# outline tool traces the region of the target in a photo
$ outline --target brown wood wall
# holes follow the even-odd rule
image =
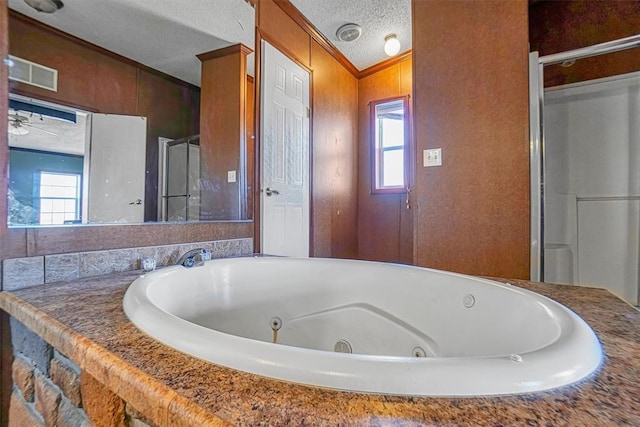
[[[407,263],[413,263],[413,209],[406,209],[406,193],[398,194],[371,194],[372,167],[372,150],[370,114],[370,102],[395,97],[412,95],[412,61],[410,57],[400,62],[359,80],[358,85],[359,160],[358,187],[358,258],[363,259]]]
[[[246,135],[245,124],[246,82],[246,53],[242,51],[239,45],[232,51],[225,47],[225,52],[207,59],[202,57],[202,90],[200,132],[200,151],[203,177],[207,184],[201,191],[202,210],[200,216],[201,220],[217,220],[244,219],[240,207],[240,187],[245,178],[241,174],[241,147],[245,142]],[[228,183],[227,171],[236,170],[236,183]]]
[[[6,65],[0,62],[0,130],[0,177],[0,242],[7,240],[7,223],[6,219],[7,205],[7,188],[8,144],[7,126],[8,88],[8,69]],[[12,354],[10,343],[10,337],[8,315],[0,310],[0,426],[8,426],[8,416],[12,382],[11,372]],[[0,59],[7,57],[8,53],[8,10],[6,1],[0,1]]]
[[[417,150],[415,182],[415,213],[416,265],[479,275],[519,278],[529,278],[529,196],[528,107],[528,61],[527,0],[470,2],[438,0],[429,1],[413,0],[414,119]],[[443,167],[422,168],[422,151],[427,148],[443,148]]]
[[[529,35],[532,51],[538,51],[541,56],[580,48],[631,36],[640,33],[640,1],[618,1],[566,0],[564,1],[543,1],[535,3],[529,7]],[[554,65],[545,67],[545,86],[553,86],[632,72],[640,70],[640,47],[607,55],[578,60],[572,67]]]
[[[247,201],[246,208],[247,219],[253,219],[253,213],[254,207],[253,203],[255,187],[255,161],[257,155],[255,151],[255,84],[253,78],[247,78],[246,118],[245,122],[246,136],[246,183],[247,187],[246,194]]]
[[[322,47],[313,39],[311,47],[311,63],[313,70],[313,212],[313,239],[314,255],[320,257],[334,257],[353,258],[357,256],[357,181],[358,157],[356,140],[357,130],[357,80]]]
[[[9,17],[9,31],[10,53],[17,56],[58,70],[58,91],[54,92],[15,82],[11,82],[11,92],[96,112],[117,114],[146,116],[148,120],[145,198],[145,220],[157,220],[158,137],[179,138],[199,133],[199,111],[200,95],[198,87],[173,79],[168,79],[159,73],[69,36],[65,36],[57,31],[12,11]]]
[[[353,258],[357,256],[357,104],[357,79],[272,0],[262,0],[257,3],[258,11],[257,25],[262,36],[295,60],[312,69],[312,128],[311,132],[312,154],[312,255],[320,257],[334,257]]]
[[[8,106],[8,68],[4,63],[0,63],[0,130],[0,163],[0,213],[7,212],[7,197],[3,196],[7,193],[8,165],[8,136],[6,131],[8,124],[7,110]],[[6,29],[8,26],[8,10],[6,1],[0,1],[0,59],[8,57],[8,33]],[[7,229],[7,222],[3,220],[0,223],[0,239],[5,236]]]

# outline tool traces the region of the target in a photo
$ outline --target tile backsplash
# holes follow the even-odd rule
[[[141,269],[142,258],[155,257],[157,267],[175,264],[180,256],[191,249],[201,248],[210,249],[213,258],[218,258],[243,255],[249,255],[253,253],[253,238],[244,238],[242,239],[220,240],[171,245],[141,247],[85,252],[58,254],[23,258],[5,259],[2,265],[2,290],[12,290],[59,281],[65,281],[94,276]]]

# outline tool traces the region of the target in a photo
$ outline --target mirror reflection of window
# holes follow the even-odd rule
[[[39,196],[34,205],[39,207],[39,224],[45,225],[53,225],[74,223],[79,220],[81,185],[81,175],[41,171],[39,174]]]
[[[84,157],[70,154],[37,150],[19,147],[10,147],[9,151],[10,163],[8,197],[8,224],[14,226],[49,224],[61,224],[78,223],[81,217],[81,194]],[[62,199],[75,199],[75,214],[71,217],[71,201],[66,201]],[[61,179],[68,182],[63,185],[59,185]],[[47,214],[42,216],[43,209]],[[70,188],[63,191],[65,186]]]
[[[373,175],[372,180],[373,184],[372,189],[374,193],[395,192],[404,192],[407,186],[406,179],[407,158],[408,154],[408,126],[407,101],[405,97],[382,101],[376,101],[371,104],[372,114],[372,131],[373,165],[372,169]]]

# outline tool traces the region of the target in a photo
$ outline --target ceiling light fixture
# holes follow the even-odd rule
[[[361,36],[362,32],[362,28],[357,24],[353,23],[349,23],[341,26],[336,32],[336,36],[340,41],[347,42],[352,42],[356,40]]]
[[[25,3],[31,7],[39,12],[49,13],[53,13],[64,6],[63,2],[59,0],[24,0]]]
[[[399,41],[397,38],[396,34],[388,34],[385,38],[384,50],[385,54],[391,57],[396,55],[399,53],[401,46]]]

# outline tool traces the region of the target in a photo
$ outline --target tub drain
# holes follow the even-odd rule
[[[334,347],[334,351],[336,352],[343,353],[352,353],[352,348],[350,344],[345,340],[341,340],[337,341]]]

